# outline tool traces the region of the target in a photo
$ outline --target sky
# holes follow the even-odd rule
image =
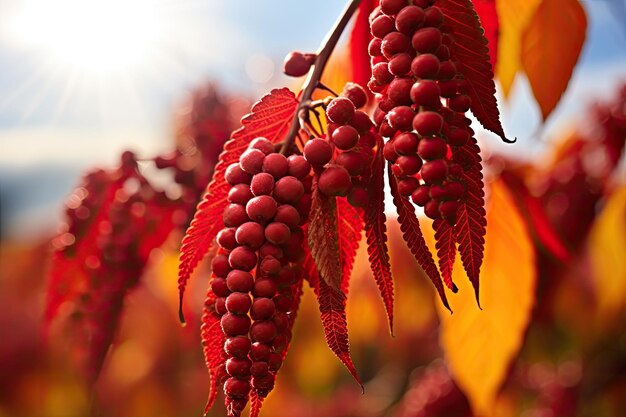
[[[343,1],[304,1],[271,0],[263,2],[244,2],[200,0],[0,0],[0,179],[0,205],[3,234],[47,231],[56,224],[62,212],[62,203],[86,168],[113,164],[120,152],[128,148],[149,156],[171,147],[171,111],[190,89],[210,79],[217,80],[224,90],[243,94],[254,100],[273,87],[294,84],[279,72],[283,57],[292,50],[315,51],[345,5]],[[548,138],[568,125],[594,99],[608,98],[620,79],[626,79],[626,0],[588,0],[582,2],[588,13],[590,25],[586,44],[568,90],[556,111],[545,126],[541,126],[539,114],[524,78],[519,76],[509,101],[501,104],[503,125],[509,137],[518,137],[518,145],[502,145],[493,135],[485,134],[485,141],[491,151],[536,158],[545,148],[545,143],[535,137]]]

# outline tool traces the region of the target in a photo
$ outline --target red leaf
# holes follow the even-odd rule
[[[471,138],[463,147],[453,149],[452,161],[461,163],[465,170],[461,178],[466,187],[466,194],[460,205],[455,226],[456,239],[464,268],[474,288],[477,301],[479,305],[479,281],[480,269],[483,259],[486,228],[486,212],[484,206],[484,185],[482,180],[480,151],[475,138]]]
[[[393,334],[393,315],[394,293],[393,282],[391,273],[390,258],[388,253],[384,206],[384,158],[382,154],[382,139],[379,138],[377,152],[373,163],[371,179],[368,185],[369,195],[369,204],[365,210],[364,216],[370,266],[381,295],[388,316],[390,332]]]
[[[417,217],[413,206],[407,199],[400,195],[397,189],[397,181],[389,168],[388,175],[393,201],[398,213],[398,220],[404,239],[417,262],[428,276],[434,285],[445,307],[450,309],[440,275],[431,253],[423,237]]]
[[[308,243],[312,257],[315,262],[320,277],[320,281],[324,281],[327,285],[341,292],[342,274],[342,268],[339,244],[337,213],[337,205],[335,197],[327,197],[320,193],[314,183],[308,230]]]
[[[337,214],[337,226],[339,241],[339,246],[340,262],[342,270],[342,289],[347,296],[348,290],[347,284],[353,268],[357,250],[361,239],[361,235],[364,225],[364,221],[356,208],[349,204],[346,198],[336,198]]]
[[[483,27],[485,36],[488,41],[488,45],[490,61],[492,68],[496,67],[499,42],[499,21],[496,6],[496,0],[472,0],[473,5]]]
[[[452,280],[452,274],[456,253],[456,237],[454,233],[454,227],[449,224],[446,220],[438,219],[433,222],[433,228],[435,231],[435,236],[437,253],[439,262],[439,267],[443,280],[447,287],[454,292],[459,291]]]
[[[363,0],[360,4],[356,16],[350,38],[350,55],[352,67],[352,81],[358,83],[365,88],[371,76],[371,68],[369,56],[367,52],[369,43],[372,37],[370,33],[369,22],[369,16],[378,4],[378,0]]]
[[[226,375],[224,365],[226,358],[223,350],[224,340],[224,336],[220,324],[220,318],[211,308],[215,301],[216,296],[212,292],[209,285],[209,290],[204,304],[201,331],[201,337],[206,366],[209,372],[210,380],[210,388],[207,403],[204,412],[205,416],[214,403],[218,392],[217,387],[221,379]]]
[[[250,398],[250,404],[251,402],[250,411],[250,417],[259,417],[260,412],[263,404],[264,398],[259,396],[256,390],[252,390],[252,392]]]
[[[198,264],[209,250],[216,235],[223,227],[222,213],[227,203],[227,196],[231,186],[225,181],[225,171],[230,164],[238,161],[240,156],[254,138],[264,137],[276,144],[280,142],[288,131],[297,107],[298,101],[293,93],[286,88],[272,90],[253,106],[251,113],[242,119],[242,127],[233,133],[231,138],[225,145],[215,169],[213,177],[188,229],[182,241],[178,282],[181,305],[187,281]]]
[[[499,135],[504,142],[511,142],[505,136],[499,117],[499,112],[495,95],[495,87],[493,70],[489,60],[489,52],[487,46],[487,40],[484,35],[479,19],[470,0],[437,0],[436,5],[440,7],[446,17],[445,25],[453,36],[455,41],[451,47],[451,53],[457,67],[469,84],[469,90],[468,94],[472,100],[471,111],[484,127]]]
[[[344,364],[350,373],[363,389],[363,385],[358,377],[355,367],[350,355],[346,315],[346,295],[339,289],[334,288],[329,285],[323,280],[319,280],[319,286],[318,297],[320,312],[326,340],[328,345],[331,349]]]

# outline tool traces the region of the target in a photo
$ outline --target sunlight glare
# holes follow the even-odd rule
[[[146,65],[152,48],[159,35],[159,20],[154,12],[149,0],[61,0],[55,1],[25,0],[12,18],[10,24],[10,29],[14,38],[28,46],[37,48],[49,56],[59,64],[78,71],[99,74],[124,71]]]

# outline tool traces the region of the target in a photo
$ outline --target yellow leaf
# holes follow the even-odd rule
[[[499,53],[496,68],[496,75],[501,85],[504,96],[508,97],[516,74],[520,68],[521,42],[522,33],[533,15],[541,0],[496,0],[496,6],[500,25],[499,42]]]
[[[535,250],[522,218],[517,211],[513,201],[501,182],[494,182],[491,188],[491,196],[487,212],[487,230],[484,261],[481,270],[481,298],[482,312],[477,306],[472,288],[459,261],[455,264],[453,279],[460,291],[449,299],[454,315],[440,306],[439,313],[441,321],[440,340],[449,368],[456,381],[469,400],[475,415],[479,417],[494,416],[497,395],[511,362],[516,356],[521,347],[534,302],[536,277]],[[431,233],[429,243],[434,247]]]
[[[587,21],[585,12],[578,0],[543,0],[537,9],[531,21],[526,28],[522,36],[521,55],[521,62],[541,111],[544,120],[549,116],[558,103],[562,95],[566,89],[579,56],[586,36]]]
[[[599,324],[610,323],[617,313],[623,312],[626,301],[626,186],[621,186],[609,199],[600,215],[596,220],[590,233],[588,249],[592,271],[592,278],[594,283]]]

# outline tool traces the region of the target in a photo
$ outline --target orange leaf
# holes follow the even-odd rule
[[[624,255],[626,251],[626,186],[621,186],[608,200],[602,212],[596,220],[590,233],[588,247],[597,304],[598,324],[603,326],[609,323],[614,323],[617,313],[623,312],[626,304],[626,260]]]
[[[505,98],[509,95],[515,76],[520,68],[521,40],[522,34],[524,30],[534,13],[541,0],[496,0],[496,6],[500,24],[498,58],[496,66],[496,75],[499,80]]]
[[[529,81],[534,95],[540,107],[543,119],[547,119],[558,103],[568,84],[575,66],[577,62],[586,36],[587,22],[585,11],[577,0],[544,0],[537,9],[532,19],[522,35],[521,56],[521,63]]]
[[[442,308],[438,309],[441,322],[440,342],[450,369],[458,385],[468,398],[476,416],[491,416],[499,389],[505,377],[510,364],[520,349],[531,314],[535,296],[535,250],[522,218],[516,210],[514,202],[501,182],[495,182],[492,187],[487,220],[489,225],[486,237],[485,256],[481,270],[482,282],[481,289],[482,311],[476,306],[470,285],[463,277],[464,273],[459,267],[453,271],[453,278],[459,285],[459,292],[450,300],[455,314],[451,315]],[[434,238],[430,227],[425,229],[430,246],[434,248]]]

